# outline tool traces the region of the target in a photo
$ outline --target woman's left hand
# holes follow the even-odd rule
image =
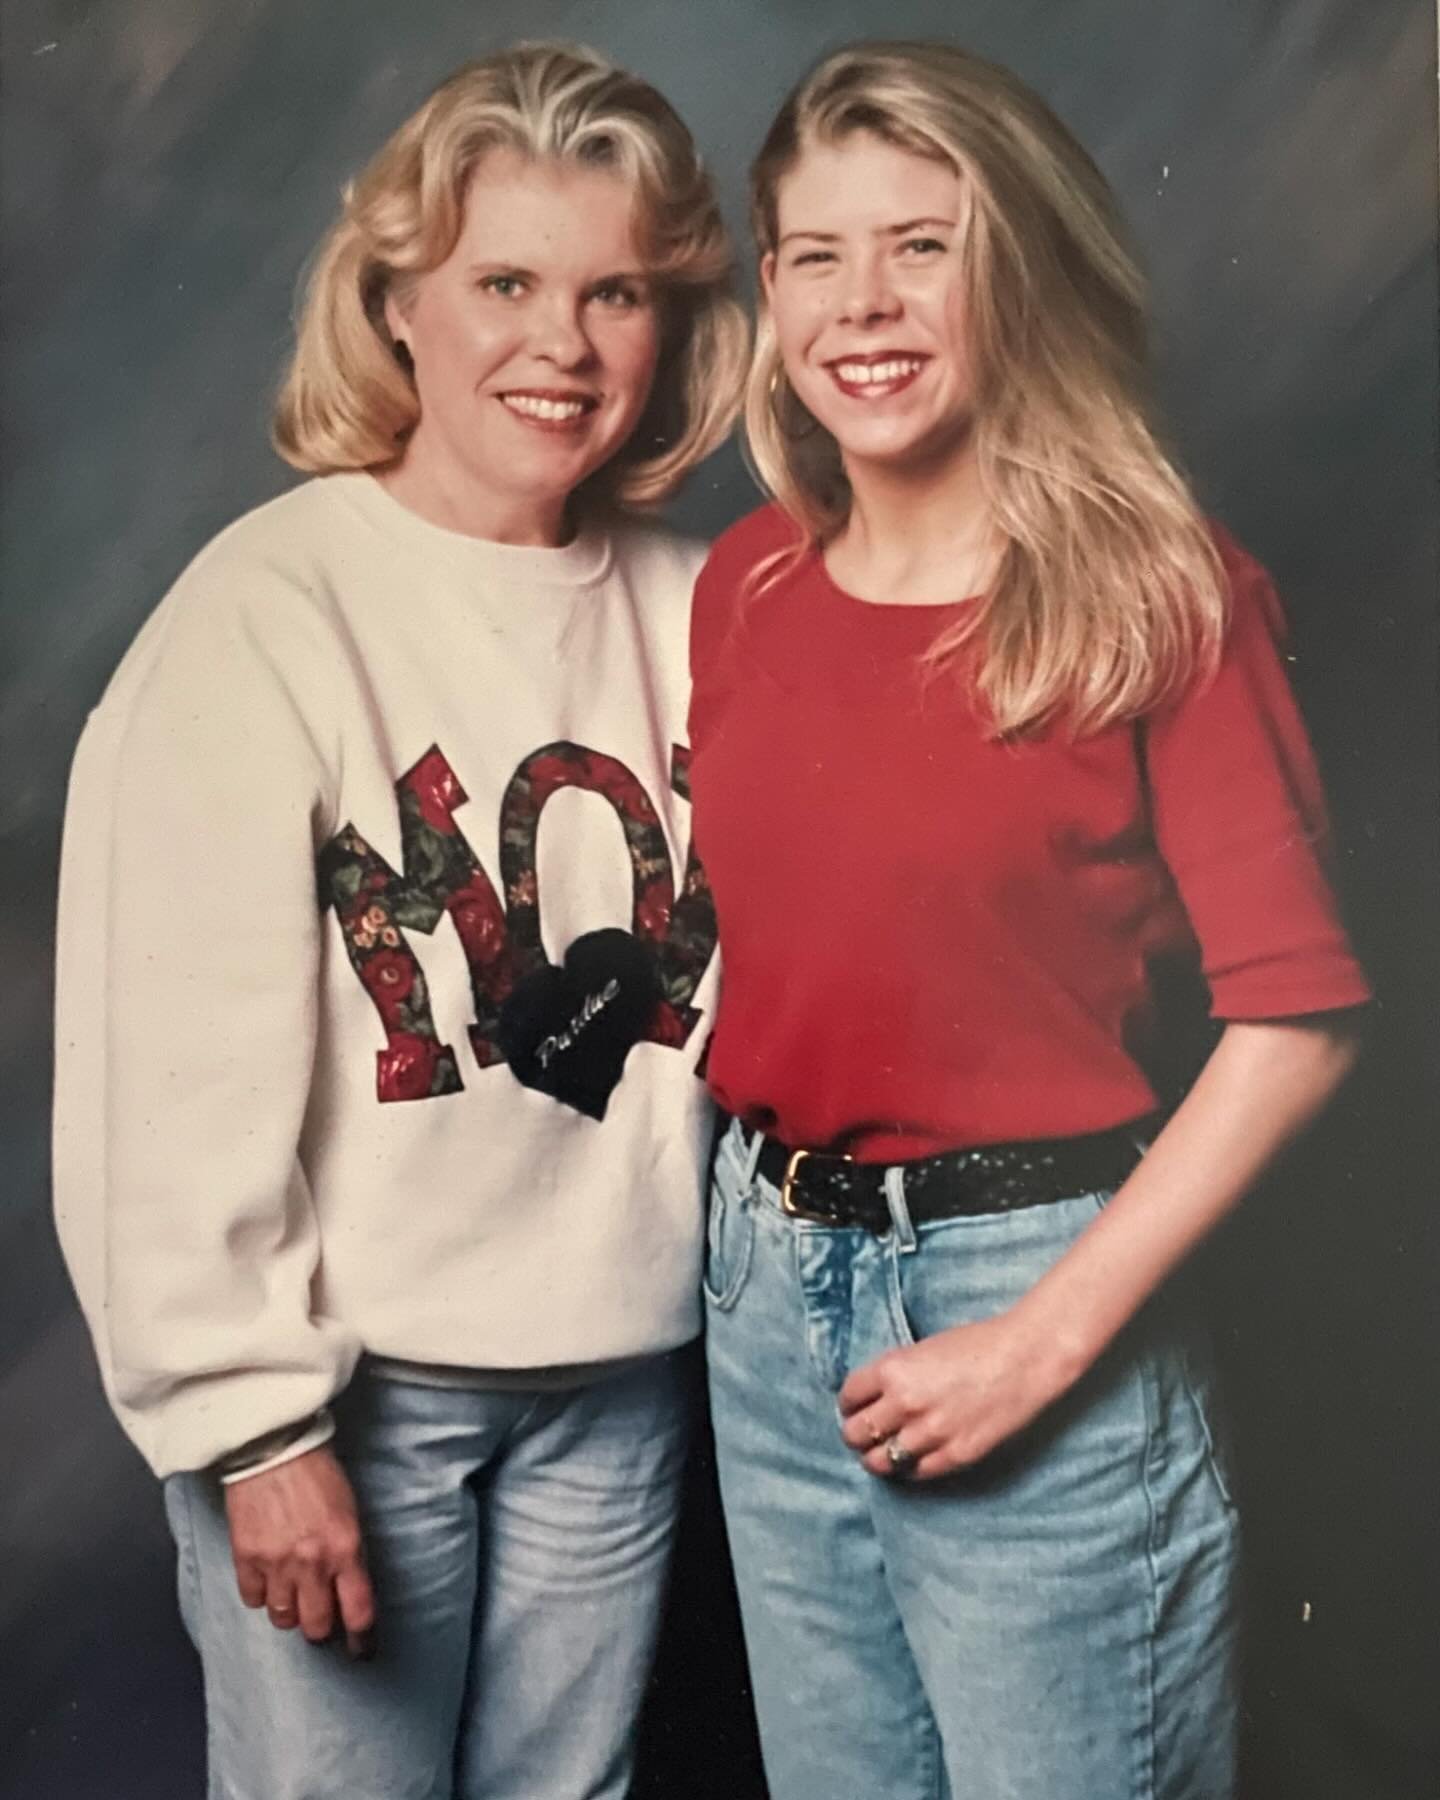
[[[873,1475],[931,1479],[975,1463],[1027,1425],[1069,1385],[1050,1355],[1042,1354],[1024,1323],[1010,1312],[983,1321],[951,1327],[910,1346],[890,1350],[849,1375],[839,1394],[843,1438]]]
[[[912,1346],[892,1349],[850,1375],[839,1394],[844,1438],[873,1474],[933,1478],[976,1463],[1031,1422],[1083,1374],[1186,1255],[1232,1209],[1282,1147],[1296,1136],[1343,1079],[1357,1052],[1357,1027],[1352,1013],[1297,1020],[1231,1022],[1189,1093],[1129,1178],[1062,1257],[1009,1310],[977,1323],[952,1326]]]

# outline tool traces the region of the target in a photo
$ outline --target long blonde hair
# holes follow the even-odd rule
[[[588,484],[621,506],[652,506],[672,492],[687,472],[721,442],[736,416],[749,344],[748,320],[730,290],[731,248],[708,177],[684,123],[653,87],[582,47],[534,42],[464,65],[441,84],[344,191],[341,216],[321,243],[306,285],[292,359],[277,399],[273,425],[274,447],[294,467],[316,474],[393,462],[419,417],[417,392],[384,320],[385,296],[403,297],[416,277],[445,261],[459,237],[468,185],[480,159],[494,147],[614,172],[634,190],[640,252],[662,295],[663,349],[650,403],[628,445]]]
[[[1143,279],[1123,241],[1113,197],[1090,157],[1040,99],[1009,72],[952,47],[926,43],[860,43],[826,57],[787,97],[751,171],[752,224],[762,257],[777,247],[778,186],[811,144],[835,144],[860,131],[953,168],[966,186],[969,216],[961,248],[975,389],[973,437],[984,493],[1005,546],[993,587],[962,621],[938,635],[928,660],[946,666],[975,643],[978,691],[997,735],[1019,733],[1061,718],[1078,735],[1135,717],[1214,669],[1224,633],[1226,605],[1218,554],[1186,484],[1157,442],[1147,419],[1147,354]],[[758,474],[812,546],[844,525],[851,501],[838,447],[786,383],[774,329],[762,302],[744,416]]]

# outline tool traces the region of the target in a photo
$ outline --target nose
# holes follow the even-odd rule
[[[892,322],[900,312],[900,303],[889,277],[889,272],[882,255],[859,256],[850,265],[841,298],[843,323],[866,326]]]
[[[585,330],[579,305],[567,296],[552,296],[551,303],[539,310],[535,320],[535,333],[532,343],[533,352],[541,359],[550,361],[558,369],[575,370],[583,367],[594,358],[594,348]]]

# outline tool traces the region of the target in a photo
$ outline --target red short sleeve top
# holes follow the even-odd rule
[[[1369,997],[1326,878],[1325,811],[1313,756],[1284,668],[1280,609],[1265,571],[1219,533],[1233,614],[1219,674],[1161,712],[1074,742],[1060,729],[1010,743],[985,735],[961,675],[923,671],[921,653],[958,609],[863,602],[838,589],[812,551],[757,593],[750,572],[794,541],[794,528],[772,507],[736,525],[716,545],[698,583],[692,633],[691,769],[696,838],[717,904],[724,980],[707,1074],[720,1104],[795,1146],[846,1148],[866,1160],[890,1160],[979,1143],[1090,1132],[1145,1115],[1157,1104],[1147,1054],[1162,1030],[1156,972],[1188,964],[1205,978],[1218,1019],[1278,1018],[1352,1006]]]

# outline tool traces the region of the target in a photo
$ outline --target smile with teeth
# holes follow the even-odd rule
[[[581,395],[555,396],[525,392],[505,392],[498,396],[507,409],[527,419],[554,424],[573,423],[596,408],[597,402],[592,397]]]
[[[865,385],[889,382],[919,373],[925,359],[913,357],[897,357],[886,361],[869,363],[841,361],[831,365],[841,380],[856,385]]]

